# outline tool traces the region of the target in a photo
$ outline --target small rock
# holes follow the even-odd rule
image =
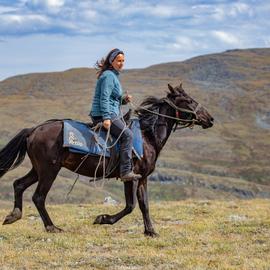
[[[29,215],[27,216],[29,220],[34,221],[42,218],[39,217],[41,216],[33,215]]]
[[[256,244],[265,245],[267,242],[265,240],[257,239],[254,241]]]
[[[48,242],[48,243],[52,242],[52,239],[49,238],[45,239],[47,238],[42,238],[41,241],[44,242]]]
[[[171,220],[166,222],[167,224],[176,225],[186,225],[191,223],[192,222],[181,220]]]
[[[104,202],[104,204],[109,205],[115,205],[120,204],[118,202],[111,197],[110,196],[106,196],[108,197],[105,197]]]
[[[239,222],[248,220],[247,216],[243,215],[230,215],[229,217],[229,221],[234,222]]]
[[[6,240],[8,238],[2,235],[0,235],[0,241]]]

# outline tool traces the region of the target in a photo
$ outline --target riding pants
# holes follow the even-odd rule
[[[132,132],[126,125],[121,117],[113,113],[112,115],[111,113],[111,120],[110,133],[113,137],[117,139],[120,135],[121,136],[119,140],[118,139],[120,146],[120,175],[121,177],[127,174],[132,171],[132,142],[133,136]],[[98,122],[102,122],[102,117],[95,117],[91,116],[92,119],[95,126]]]

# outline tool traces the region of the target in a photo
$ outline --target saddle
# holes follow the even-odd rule
[[[63,121],[63,147],[67,147],[70,152],[82,154],[87,155],[99,156],[101,155],[110,158],[109,162],[108,167],[112,167],[112,163],[115,167],[117,161],[119,160],[119,142],[115,143],[116,139],[112,137],[106,142],[107,131],[103,127],[98,128],[94,127],[92,123],[84,123],[73,120],[67,119]],[[129,127],[133,133],[133,156],[138,159],[141,159],[143,156],[143,144],[142,135],[140,127],[139,119],[136,118],[130,119],[130,111],[125,115],[124,119]],[[112,148],[111,146],[115,144]]]

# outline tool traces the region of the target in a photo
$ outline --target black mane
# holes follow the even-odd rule
[[[139,108],[135,110],[135,113],[138,115],[140,122],[141,129],[154,135],[154,127],[156,122],[158,118],[158,115],[152,113],[147,111],[142,108]],[[159,99],[153,96],[150,96],[148,97],[139,105],[151,111],[158,112],[160,108],[163,103],[163,98],[161,99]]]

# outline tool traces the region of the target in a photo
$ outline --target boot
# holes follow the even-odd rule
[[[124,182],[130,181],[137,180],[142,177],[141,176],[140,174],[136,174],[132,171],[128,173],[123,176],[121,176],[121,180]]]

